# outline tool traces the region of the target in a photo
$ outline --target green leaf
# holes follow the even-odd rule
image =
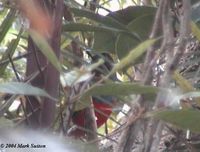
[[[163,120],[166,122],[170,123],[174,125],[179,128],[187,130],[186,129],[192,130],[190,131],[195,132],[196,132],[200,133],[200,112],[199,110],[189,109],[185,109],[181,110],[166,110],[154,112],[152,114],[153,117]]]
[[[151,15],[147,15],[141,16],[135,19],[128,24],[127,27],[131,32],[133,32],[139,36],[142,41],[148,39],[150,31],[151,31],[152,26],[154,18],[154,14],[149,14]],[[136,40],[135,38],[123,33],[121,33],[118,37],[116,43],[116,52],[119,59],[121,59],[128,54],[130,50],[137,46],[141,41],[140,42],[137,38]]]
[[[30,35],[37,46],[40,50],[45,56],[52,65],[60,72],[61,72],[61,67],[60,63],[53,50],[46,40],[46,39],[36,32],[32,30],[33,31],[28,32],[30,33]]]
[[[118,32],[122,31],[117,29],[104,26],[99,26],[86,24],[80,23],[68,23],[64,25],[63,26],[63,31],[67,31],[67,32],[71,31],[75,31],[90,32],[104,32],[108,33]]]
[[[122,37],[121,36],[119,41],[118,34],[120,33],[113,33],[113,34],[105,32],[95,32],[94,37],[94,42],[93,49],[102,52],[110,52],[115,53],[116,49],[115,46],[119,47],[117,49],[118,57],[121,58],[127,54],[127,50],[134,47],[135,46],[141,42],[140,39],[140,32],[136,30],[144,28],[142,32],[147,30],[147,29],[151,28],[151,25],[144,23],[147,21],[141,19],[142,24],[136,23],[141,21],[137,20],[135,24],[136,24],[135,30],[131,30],[128,26],[127,29],[129,29],[129,33],[133,32],[138,32],[133,34],[133,35],[125,33],[121,33]],[[115,12],[111,12],[108,16],[113,18],[123,24],[126,25],[132,21],[134,21],[136,18],[141,17],[146,15],[150,15],[151,16],[155,14],[156,10],[157,9],[153,7],[139,6],[129,7]],[[122,49],[118,46],[115,44],[119,44],[120,46],[119,42],[127,49]],[[150,19],[146,20],[149,21]],[[109,26],[106,24],[105,24],[105,25]],[[145,27],[148,26],[148,28]],[[148,34],[148,32],[145,33]],[[123,38],[126,37],[125,39]],[[121,53],[122,55],[119,54]]]
[[[77,16],[81,17],[85,17],[89,19],[93,20],[97,22],[107,26],[110,27],[120,29],[127,30],[126,26],[122,24],[113,18],[108,16],[104,16],[97,14],[94,13],[94,12],[86,10],[74,8],[69,9]]]
[[[125,34],[125,35],[129,35],[126,31],[126,34],[125,31],[117,29],[104,26],[100,26],[84,24],[80,23],[69,23],[63,26],[63,31],[69,32],[70,31],[77,31],[90,32],[94,32],[94,41],[93,50],[103,52],[112,52],[114,53],[115,42],[117,37],[117,33],[121,33],[121,32]]]
[[[196,91],[188,92],[182,95],[176,97],[180,100],[181,99],[195,98],[200,97],[200,90]]]
[[[113,96],[124,95],[139,94],[143,94],[156,95],[159,90],[159,88],[151,86],[142,85],[137,83],[106,83],[104,84],[100,84],[93,87],[88,90],[83,96],[94,96],[109,95]]]
[[[187,80],[176,71],[175,71],[173,75],[173,78],[180,87],[182,91],[187,92],[195,90],[195,89],[189,81]]]
[[[135,64],[137,62],[137,58],[138,60],[142,55],[142,54],[146,52],[147,48],[154,44],[157,40],[158,39],[151,39],[147,40],[141,43],[135,48],[129,52],[129,54],[125,57],[118,63],[115,65],[111,73],[113,73],[117,71],[119,71],[130,66],[131,65]]]
[[[11,59],[19,43],[21,37],[22,31],[21,29],[20,32],[18,34],[16,39],[12,40],[8,46],[7,50],[6,50],[1,59],[0,62],[10,59],[9,58],[10,55]],[[8,63],[1,66],[0,69],[0,74],[1,76],[4,72],[6,68],[9,63],[8,61]]]
[[[115,33],[101,32],[95,32],[94,36],[94,40],[93,49],[100,52],[110,52],[115,53],[115,44],[117,39],[117,35],[119,35]]]
[[[109,13],[108,16],[112,17],[120,22],[125,25],[129,24],[130,22],[139,17],[146,15],[155,14],[157,9],[158,8],[146,6],[132,6],[121,10]]]
[[[139,35],[142,40],[146,40],[148,38],[151,31],[154,20],[155,14],[149,14],[145,15],[138,17],[130,22],[127,26],[128,29],[133,32]]]
[[[115,50],[117,55],[119,59],[121,59],[127,55],[134,47],[138,45],[141,41],[136,40],[138,39],[133,39],[131,36],[123,34],[120,34],[117,38],[115,46]]]
[[[5,83],[1,83],[0,86],[0,93],[15,94],[25,95],[38,96],[42,96],[47,97],[55,101],[56,101],[56,99],[52,97],[45,91],[41,89],[30,85],[25,83],[19,82],[9,82]]]
[[[83,94],[80,99],[80,102],[77,102],[76,106],[76,110],[80,110],[90,105],[90,96],[116,96],[114,97],[126,96],[136,94],[143,94],[146,99],[147,96],[147,99],[152,99],[152,97],[156,97],[157,92],[161,89],[153,86],[142,85],[137,83],[118,83],[110,82],[108,83],[96,85],[93,87],[92,87]]]
[[[16,10],[14,9],[10,9],[9,13],[7,15],[3,21],[0,27],[0,43],[1,43],[7,33],[11,26],[16,16],[15,17],[16,13]]]

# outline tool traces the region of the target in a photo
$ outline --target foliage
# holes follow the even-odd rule
[[[175,57],[176,51],[172,52],[179,45],[181,40],[187,43],[192,39],[188,36],[186,39],[181,37],[182,23],[180,22],[182,6],[178,7],[179,1],[170,1],[169,10],[172,10],[171,14],[167,17],[160,22],[160,27],[167,27],[170,29],[158,29],[157,34],[152,34],[155,25],[156,14],[161,6],[156,3],[163,1],[149,0],[150,5],[146,6],[142,0],[132,0],[130,7],[123,7],[127,5],[126,0],[121,0],[114,2],[119,6],[119,10],[115,11],[110,10],[113,3],[110,1],[100,0],[94,5],[94,1],[85,1],[83,5],[80,1],[63,1],[63,8],[60,25],[56,18],[52,18],[47,14],[56,13],[60,13],[51,11],[47,13],[45,9],[50,1],[46,1],[44,8],[37,6],[33,1],[29,4],[24,0],[10,2],[9,0],[0,1],[0,73],[1,77],[0,82],[0,98],[2,102],[0,107],[1,123],[5,122],[9,127],[22,121],[25,122],[29,117],[33,116],[34,110],[28,109],[29,101],[37,100],[39,104],[43,105],[45,108],[41,110],[42,115],[41,124],[45,123],[44,128],[51,128],[56,132],[61,132],[70,128],[68,122],[62,122],[70,119],[73,111],[79,111],[91,106],[91,97],[111,96],[117,99],[119,104],[110,106],[113,108],[113,116],[109,118],[108,123],[110,127],[106,128],[111,133],[115,133],[116,130],[123,127],[121,119],[117,119],[122,115],[126,121],[125,125],[128,125],[139,122],[136,120],[151,119],[162,120],[162,122],[167,122],[168,130],[163,127],[161,132],[164,130],[168,133],[178,138],[175,132],[178,130],[188,130],[199,133],[199,88],[195,88],[196,80],[199,76],[199,62],[194,71],[195,75],[189,75],[179,60],[183,59],[184,64],[187,53],[183,52],[177,61],[177,65],[174,65],[175,69],[171,68],[169,61]],[[199,20],[199,1],[191,1],[191,15],[190,28],[194,37],[199,41],[200,39]],[[99,130],[99,135],[109,140],[110,139],[102,126]],[[14,112],[9,110],[10,106],[20,100],[20,106],[16,106]],[[51,113],[53,118],[47,126],[45,120]],[[100,69],[108,63],[114,66],[110,69]],[[166,101],[171,99],[171,102],[178,102],[178,107],[171,107],[170,101]],[[134,110],[139,116],[135,118],[129,117]],[[167,43],[169,34],[175,42]],[[170,96],[168,90],[179,90],[178,93],[174,92]],[[183,142],[186,146],[190,143],[185,143],[185,136],[179,142]],[[109,54],[112,59],[104,57],[103,53]],[[100,14],[101,10],[108,11],[108,14]],[[95,74],[100,71],[100,76],[96,80]],[[191,56],[199,56],[195,52],[191,52]],[[34,57],[36,60],[27,60],[28,57]],[[139,115],[142,108],[145,111]],[[193,66],[191,60],[188,65]],[[22,98],[26,101],[24,106]],[[174,30],[172,35],[169,30]],[[60,28],[60,32],[54,32]],[[32,71],[29,75],[27,71]],[[35,51],[30,52],[31,48]],[[55,84],[54,88],[50,85]],[[66,118],[62,117],[67,114]],[[53,21],[57,21],[55,25]],[[127,79],[123,79],[124,75]],[[49,109],[49,105],[53,107]]]

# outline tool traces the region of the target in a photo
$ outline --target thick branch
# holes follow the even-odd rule
[[[59,0],[55,1],[55,8],[53,16],[53,29],[52,36],[50,42],[51,45],[57,57],[59,58],[60,54],[60,47],[61,33],[62,23],[63,11],[63,7],[64,3],[63,0]],[[56,98],[58,97],[59,83],[59,79],[60,75],[58,71],[52,66],[54,65],[49,64],[47,68],[46,74],[45,89],[50,95]],[[53,121],[55,116],[55,113],[56,103],[51,100],[52,99],[46,98],[45,98],[43,103],[43,107],[41,115],[41,126],[44,127],[49,127]]]

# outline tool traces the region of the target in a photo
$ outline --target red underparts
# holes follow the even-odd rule
[[[111,114],[112,113],[112,109],[111,105],[101,102],[98,102],[93,100],[93,102],[95,113],[97,126],[98,128],[104,124],[107,120]],[[73,123],[76,124],[76,125],[84,128],[85,124],[85,117],[86,117],[85,113],[86,113],[84,108],[83,110],[77,111],[73,114],[72,119]],[[76,137],[80,137],[85,135],[85,132],[79,129],[77,129],[70,134]]]

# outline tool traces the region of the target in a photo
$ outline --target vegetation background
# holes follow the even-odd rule
[[[10,128],[10,133],[16,127],[25,126],[30,129],[48,131],[53,134],[62,134],[65,138],[72,128],[71,120],[72,112],[88,109],[87,118],[91,118],[86,127],[87,137],[79,139],[81,143],[77,142],[77,147],[84,145],[83,151],[108,151],[121,152],[142,151],[146,152],[165,151],[199,151],[200,147],[200,101],[199,82],[200,70],[199,66],[200,48],[200,32],[199,28],[200,0],[195,0],[84,0],[0,0],[0,109],[0,128]],[[113,112],[106,124],[97,129],[93,112],[97,109],[92,108],[91,96],[103,96],[114,96],[117,100],[117,104],[111,108]],[[104,75],[97,82],[92,82],[93,72],[106,62],[113,62],[105,57],[101,53],[108,53],[114,60],[113,68],[109,71],[103,71]],[[92,56],[99,55],[99,60],[94,62]],[[110,78],[116,75],[118,80]],[[69,138],[66,143],[70,142]]]

